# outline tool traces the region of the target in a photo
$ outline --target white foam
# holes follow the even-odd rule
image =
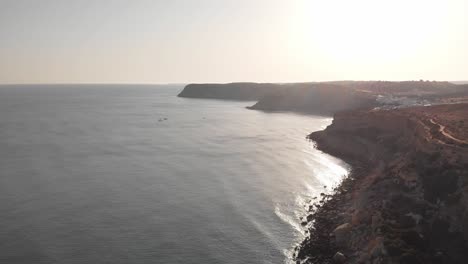
[[[305,236],[305,231],[302,227],[299,222],[295,220],[295,217],[290,216],[281,212],[281,210],[277,204],[275,207],[275,214],[284,222],[288,224],[292,227],[300,234],[303,236]]]

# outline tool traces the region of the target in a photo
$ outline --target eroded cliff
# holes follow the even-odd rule
[[[391,107],[398,107],[412,105],[423,105],[429,103],[439,103],[442,99],[457,100],[468,100],[468,86],[457,85],[446,82],[413,81],[401,82],[373,81],[340,81],[334,82],[289,83],[284,84],[266,83],[239,83],[217,84],[188,84],[179,95],[178,97],[257,101],[258,102],[247,108],[256,110],[271,111],[290,111],[331,116],[339,111],[361,109],[369,109],[380,106]]]
[[[468,146],[466,137],[468,129],[468,103],[427,107],[421,107],[384,111],[353,111],[336,114],[333,123],[326,130],[312,133],[309,138],[317,143],[317,148],[341,158],[351,164],[353,169],[350,175],[332,196],[323,196],[322,204],[316,204],[309,217],[309,235],[297,250],[297,260],[308,263],[466,263],[468,257]]]
[[[179,93],[178,97],[197,98],[217,99],[230,100],[257,101],[269,93],[274,93],[282,89],[282,86],[279,84],[259,83],[251,83],[246,82],[242,83],[214,84],[190,84],[184,87],[181,93]]]

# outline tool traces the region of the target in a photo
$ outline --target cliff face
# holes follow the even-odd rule
[[[179,95],[179,97],[202,98],[236,100],[254,100],[258,102],[252,106],[247,108],[251,109],[267,111],[290,111],[326,115],[330,116],[339,111],[352,109],[365,108],[369,108],[377,106],[375,96],[360,92],[338,85],[326,83],[306,83],[284,84],[238,83],[232,83],[228,84],[188,84]]]
[[[231,83],[227,84],[190,84],[185,87],[182,92],[178,95],[179,97],[196,98],[220,99],[227,100],[235,100],[256,101],[271,92],[273,93],[278,91],[282,89],[282,86],[278,84],[256,83]]]
[[[298,252],[298,260],[307,260],[306,263],[330,263],[336,252],[345,255],[348,263],[431,263],[466,263],[468,257],[468,143],[465,137],[468,130],[468,104],[458,104],[385,111],[354,111],[336,114],[332,124],[326,130],[312,133],[309,137],[316,142],[318,148],[343,159],[353,165],[353,170],[349,178],[336,190],[336,195],[324,198],[324,204],[311,214],[309,219],[314,221],[309,231],[310,235],[302,244]]]
[[[372,108],[378,105],[374,96],[344,87],[327,83],[319,83],[301,87],[293,86],[274,93],[270,93],[263,97],[254,105],[249,108],[254,109],[268,111],[292,111],[326,115],[330,116],[337,112],[345,110],[364,108]]]
[[[383,96],[395,104],[413,102],[424,103],[428,101],[435,102],[443,98],[448,98],[452,100],[457,97],[468,99],[468,86],[457,85],[446,82],[428,82],[423,81],[413,82],[353,81],[342,81],[338,82],[302,83],[280,84],[258,83],[203,84],[188,84],[178,96],[179,97],[259,101],[248,109],[268,111],[291,111],[331,116],[337,112],[355,109],[369,109],[387,103],[376,99]]]

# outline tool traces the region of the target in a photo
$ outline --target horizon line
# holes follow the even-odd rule
[[[315,83],[338,82],[396,82],[409,82],[413,81],[418,82],[418,81],[433,82],[447,82],[456,84],[457,83],[468,83],[468,80],[449,81],[416,79],[417,80],[397,80],[399,81],[391,80],[393,81],[385,80],[344,80],[310,81],[304,81],[282,82],[269,82],[247,81],[242,81],[220,82],[180,82],[158,83],[120,82],[121,83],[115,82],[65,82],[39,83],[0,83],[0,86],[10,86],[33,85],[161,85],[159,86],[168,85],[177,85],[200,84],[219,84],[242,83],[258,83],[283,84],[306,83]]]

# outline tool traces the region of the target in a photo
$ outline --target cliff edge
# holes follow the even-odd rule
[[[282,88],[280,84],[258,83],[241,82],[241,83],[213,84],[188,84],[178,95],[178,97],[195,98],[217,99],[228,100],[253,101],[260,100],[262,97],[271,92],[276,92]]]
[[[468,254],[468,104],[452,104],[427,107],[417,107],[384,111],[352,111],[336,114],[333,123],[323,131],[315,132],[309,135],[319,149],[338,157],[351,164],[353,168],[349,176],[335,191],[333,195],[322,195],[322,203],[314,204],[307,219],[303,224],[309,227],[308,236],[297,249],[296,258],[299,263],[466,263]]]
[[[376,107],[385,107],[390,108],[414,105],[423,105],[443,102],[444,99],[468,101],[468,86],[454,84],[446,82],[412,81],[398,82],[376,81],[339,81],[331,82],[287,83],[283,84],[267,83],[252,83],[248,82],[221,84],[188,84],[178,96],[180,97],[231,100],[258,101],[248,108],[265,111],[289,111],[329,116],[341,111],[360,109],[370,109]]]
[[[316,83],[305,86],[298,86],[290,85],[285,89],[279,90],[273,93],[268,93],[249,109],[268,111],[289,111],[315,114],[320,115],[331,116],[335,113],[341,111],[355,109],[370,109],[379,106],[375,96],[371,94],[346,87],[330,83]]]

